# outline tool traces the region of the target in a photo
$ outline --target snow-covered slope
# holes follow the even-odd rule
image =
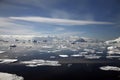
[[[104,43],[109,44],[120,43],[120,37],[117,38],[113,40],[109,40]]]

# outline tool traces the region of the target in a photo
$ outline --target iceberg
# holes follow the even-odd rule
[[[24,78],[20,76],[18,76],[15,74],[6,73],[0,72],[0,80],[24,80]]]
[[[5,51],[0,51],[0,54],[5,53]]]
[[[107,71],[120,71],[120,68],[119,67],[111,66],[104,66],[99,68],[102,70]]]
[[[61,57],[68,57],[68,55],[58,55]]]
[[[22,64],[26,64],[26,66],[31,67],[44,66],[61,66],[61,63],[60,65],[58,61],[45,60],[41,60],[37,59],[39,60],[35,59],[34,60],[26,61],[19,62]]]
[[[70,56],[74,57],[83,57],[83,55],[79,54],[74,54]]]
[[[18,61],[17,59],[0,59],[0,63],[12,63]]]

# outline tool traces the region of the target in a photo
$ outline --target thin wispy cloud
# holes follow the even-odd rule
[[[17,23],[15,21],[8,18],[2,18],[4,17],[0,18],[0,34],[35,34],[36,32],[32,29],[35,27],[27,25],[23,24],[25,25]]]
[[[9,17],[10,19],[19,20],[27,21],[34,22],[47,23],[49,23],[61,25],[83,25],[96,24],[103,24],[101,25],[110,24],[115,24],[111,22],[107,22],[95,21],[90,21],[82,20],[78,20],[64,19],[53,18],[39,17]]]

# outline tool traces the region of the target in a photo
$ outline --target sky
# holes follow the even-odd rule
[[[78,35],[76,36],[86,37],[104,40],[114,39],[115,38],[120,37],[120,0],[0,0],[0,35],[50,35],[65,36]]]

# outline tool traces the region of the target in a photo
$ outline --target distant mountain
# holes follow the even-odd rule
[[[3,41],[3,40],[6,41],[22,41],[24,40],[27,41],[25,40],[30,41],[38,42],[36,41],[50,42],[56,42],[54,41],[59,42],[59,41],[66,42],[74,42],[72,43],[81,42],[92,42],[90,43],[94,42],[92,43],[97,42],[95,43],[101,42],[101,41],[94,39],[84,37],[76,36],[44,36],[40,35],[42,36],[32,35],[0,35],[0,40]]]
[[[103,42],[103,41],[95,39],[82,37],[79,37],[79,39],[76,39],[74,42],[74,43],[79,42],[83,42],[96,43]]]
[[[75,39],[74,43],[79,42],[87,42],[85,39],[81,38],[80,38],[76,40]]]

